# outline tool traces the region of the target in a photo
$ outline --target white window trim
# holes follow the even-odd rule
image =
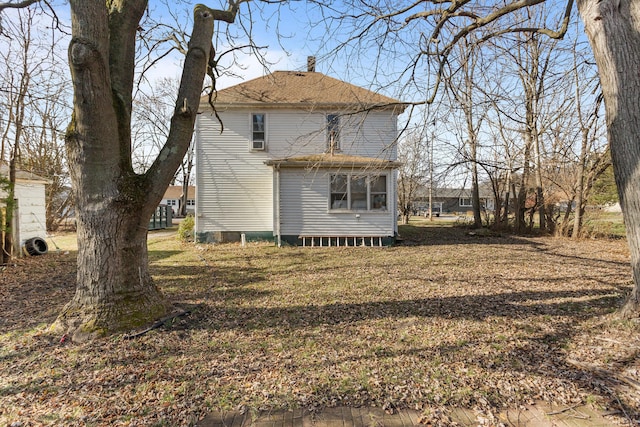
[[[330,173],[328,177],[329,184],[328,189],[328,211],[334,213],[348,213],[352,212],[385,213],[389,212],[389,203],[390,197],[389,193],[390,183],[390,175],[386,173],[375,174],[367,173],[362,174],[349,172],[351,173]],[[332,208],[331,203],[332,205],[331,197],[332,193],[331,189],[332,177],[337,175],[342,175],[347,176],[347,205],[349,208]],[[353,176],[366,178],[366,196],[366,209],[351,209],[351,180]],[[380,177],[385,176],[386,186],[386,190],[385,194],[386,198],[386,209],[372,209],[372,195],[370,178],[375,177]]]
[[[460,197],[459,200],[459,206],[462,207],[473,207],[472,200],[472,198],[470,197]],[[469,201],[469,204],[463,204],[464,199]]]
[[[250,152],[257,152],[266,151],[267,145],[267,139],[268,123],[269,121],[266,113],[258,111],[254,112],[251,112],[249,116],[250,131],[249,148]],[[253,119],[254,115],[262,115],[264,118],[264,138],[261,140],[254,140]],[[257,141],[262,141],[262,148],[255,148],[253,143]]]
[[[334,152],[341,152],[341,141],[342,135],[341,122],[342,120],[340,115],[336,113],[327,113],[325,116],[325,124],[326,122],[325,134],[326,148],[327,152],[332,152],[332,147]],[[330,140],[330,124],[329,117],[334,116],[337,120],[337,135],[333,148]]]

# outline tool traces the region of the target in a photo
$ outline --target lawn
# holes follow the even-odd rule
[[[102,425],[188,426],[212,410],[247,410],[374,405],[392,411],[398,408],[432,409],[465,406],[485,411],[542,401],[564,407],[585,403],[605,408],[621,420],[640,419],[640,324],[616,319],[614,313],[631,287],[628,249],[623,239],[573,241],[556,238],[469,235],[465,229],[446,226],[423,227],[420,223],[403,228],[404,244],[387,248],[277,248],[267,244],[192,245],[161,235],[148,240],[153,275],[167,297],[190,313],[130,341],[122,335],[87,344],[75,344],[47,334],[46,327],[73,293],[75,253],[63,237],[47,256],[27,258],[0,273],[0,425]]]

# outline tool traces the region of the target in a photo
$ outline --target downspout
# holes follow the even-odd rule
[[[397,217],[398,207],[397,180],[398,170],[394,168],[391,177],[390,189],[391,188],[393,192],[393,196],[389,198],[392,199],[393,203],[391,214],[391,219],[393,227],[394,235],[394,239],[398,234],[398,224]]]
[[[199,121],[197,117],[194,124],[195,151],[196,157],[195,173],[196,177],[195,199],[194,214],[194,220],[193,241],[195,244],[198,240],[199,220],[201,215],[199,210],[200,204],[201,194],[200,176],[198,172],[198,160],[200,157],[200,136]],[[188,185],[187,188],[188,191]]]
[[[280,218],[280,167],[277,163],[274,167],[274,198],[273,196],[274,204],[274,233],[276,236],[276,243],[278,247],[281,247],[281,241]]]

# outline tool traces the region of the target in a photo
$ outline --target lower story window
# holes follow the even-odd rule
[[[332,174],[330,184],[330,209],[335,210],[354,210],[387,211],[387,175],[381,175]]]

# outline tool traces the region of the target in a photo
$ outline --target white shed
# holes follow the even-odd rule
[[[48,180],[29,172],[17,170],[15,190],[16,210],[14,217],[14,238],[15,246],[21,248],[27,240],[35,237],[39,237],[43,239],[46,237],[46,209],[45,186],[48,182]],[[0,164],[0,176],[7,180],[9,173],[8,165]],[[7,195],[6,191],[0,187],[0,203],[4,209],[4,202]]]

